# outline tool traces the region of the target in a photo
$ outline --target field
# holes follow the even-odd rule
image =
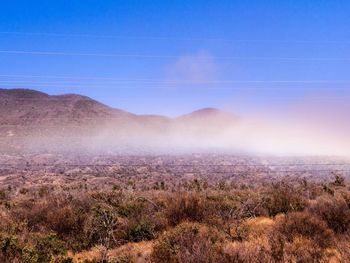
[[[0,155],[0,262],[185,262],[350,262],[350,189],[347,183],[350,176],[350,163],[346,159],[326,157],[302,157],[296,158],[261,156],[241,156],[208,154],[144,156],[46,154]]]

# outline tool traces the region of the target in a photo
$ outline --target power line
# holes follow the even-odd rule
[[[80,56],[101,57],[108,57],[129,58],[178,58],[178,56],[171,55],[167,56],[161,55],[151,55],[131,54],[119,54],[89,53],[83,53],[57,52],[53,52],[33,51],[28,51],[8,50],[0,50],[0,53],[7,54],[17,54],[38,55],[44,55],[65,56]]]
[[[350,80],[207,80],[200,81],[194,80],[177,80],[145,79],[126,79],[96,80],[92,79],[90,82],[88,79],[84,82],[80,81],[79,84],[103,84],[136,83],[148,83],[153,84],[157,83],[166,84],[239,84],[243,83],[262,84],[268,83],[285,84],[293,83],[310,84],[349,84]],[[38,84],[76,84],[77,80],[73,80],[69,81],[65,80],[60,81],[60,80],[52,82],[48,81],[43,82],[42,80],[35,81],[31,80],[0,80],[0,83],[6,84],[7,83],[15,83]]]
[[[273,42],[278,43],[285,43],[308,44],[350,44],[350,41],[319,40],[289,40],[267,39],[232,39],[217,37],[186,37],[164,36],[137,36],[115,35],[89,34],[74,34],[56,33],[52,33],[42,32],[44,33],[36,32],[22,32],[18,31],[16,32],[2,31],[0,34],[5,35],[33,36],[44,37],[63,37],[84,38],[117,39],[123,39],[160,40],[165,40],[196,41],[222,41],[226,42],[247,43],[269,43]]]
[[[350,83],[350,80],[335,80],[337,81],[329,80],[214,80],[202,81],[180,80],[171,79],[167,80],[164,80],[148,78],[132,78],[134,79],[126,78],[100,77],[94,77],[72,76],[64,76],[42,75],[28,75],[0,74],[0,77],[5,78],[24,78],[53,79],[76,80],[84,80],[89,81],[93,80],[114,81],[137,81],[144,82],[142,81],[158,82],[158,81],[182,83],[183,82],[190,82],[199,83],[203,82],[208,83],[232,83],[230,82],[237,83],[247,82],[258,83],[262,83],[266,82],[269,83],[273,82],[280,83],[321,83]]]
[[[55,87],[67,85],[77,87],[100,87],[103,85],[110,85],[119,84],[128,85],[132,84],[137,85],[141,84],[162,85],[165,87],[159,87],[151,86],[154,88],[165,88],[166,86],[187,85],[191,84],[204,86],[222,84],[335,84],[340,85],[345,84],[349,84],[350,80],[205,80],[201,81],[197,80],[187,80],[165,79],[137,78],[133,79],[127,78],[96,77],[67,76],[35,75],[22,75],[0,74],[0,78],[11,78],[4,80],[0,80],[0,84],[7,87],[16,87],[23,84],[30,87]],[[336,87],[332,86],[331,89],[347,89],[347,87]],[[227,87],[217,86],[214,89],[222,89]],[[259,87],[245,87],[245,89],[255,89]],[[281,87],[273,87],[271,86],[267,89],[275,89]],[[329,89],[329,87],[317,87],[323,89]],[[230,89],[234,89],[236,87],[228,87]],[[309,86],[305,88],[314,88]],[[50,79],[48,81],[43,79]],[[239,90],[241,87],[237,87]],[[297,86],[292,88],[298,88]]]
[[[350,96],[314,96],[312,97],[308,97],[309,100],[349,100]],[[302,98],[301,97],[301,95],[297,95],[293,96],[255,96],[255,98],[262,99],[274,99],[278,100],[283,99],[292,99],[290,100]],[[142,102],[147,103],[144,97],[138,96],[139,97],[133,96],[131,96],[127,98],[114,98],[117,100],[129,100],[127,101],[139,100]],[[167,101],[186,101],[186,99],[175,97],[171,97],[163,96],[165,97],[161,97],[161,99],[165,99]],[[42,99],[40,98],[16,98],[16,101],[23,101],[21,102],[28,101],[42,101]],[[14,86],[9,88],[13,89],[34,88],[37,86],[24,87],[22,87]],[[69,87],[55,86],[41,86],[44,87],[67,88]],[[55,102],[56,98],[48,98],[46,99],[50,101],[51,100]],[[158,89],[162,88],[165,90],[170,87],[157,87]],[[61,97],[56,100],[63,101],[65,99]],[[210,88],[209,89],[214,91],[218,89],[214,88]],[[90,87],[93,88],[104,88],[101,86],[97,87]],[[67,94],[62,94],[64,95],[51,95],[54,96],[63,96]],[[74,88],[78,88],[80,87],[76,87]],[[244,96],[243,99],[245,98]]]
[[[89,77],[71,76],[56,76],[48,75],[50,76],[40,75],[17,75],[5,74],[1,74],[0,77],[17,78],[43,78],[62,79],[68,79],[87,80],[115,80],[115,78],[105,77]],[[149,79],[139,79],[142,80],[151,80]]]
[[[57,56],[67,56],[90,57],[99,57],[122,58],[147,59],[174,59],[182,56],[176,55],[153,55],[131,54],[119,54],[97,53],[86,53],[64,52],[38,51],[30,51],[8,50],[0,50],[0,54],[15,54],[34,55]],[[345,62],[350,61],[350,58],[335,57],[331,58],[322,57],[316,58],[287,57],[253,57],[215,56],[203,56],[195,58],[199,60],[209,60],[213,59],[226,60],[258,60],[265,61],[263,60],[292,61],[338,61]]]
[[[350,99],[350,95],[346,96],[342,95],[343,96],[318,96],[308,97],[309,100],[346,100]],[[256,96],[253,98],[266,99],[297,99],[301,98],[301,95],[297,94],[294,96]],[[121,100],[127,100],[131,101],[136,99],[146,103],[144,97],[139,96],[137,97],[135,96],[131,96],[127,98],[116,98],[114,99]],[[40,98],[16,98],[15,102],[16,101],[42,101],[42,99]],[[51,101],[64,101],[64,97],[63,99],[62,96],[67,95],[68,94],[65,94],[61,95],[48,95],[51,96],[56,97],[60,96],[62,97],[60,98],[47,98],[46,100]],[[164,96],[159,98],[164,99],[168,101],[172,100],[177,101],[181,100],[182,101],[186,101],[186,99],[175,97],[170,97]],[[20,87],[16,86],[5,86],[8,88],[15,89],[34,88],[39,86],[25,86]],[[60,86],[56,85],[58,86],[42,86],[40,87],[44,87],[67,88],[69,88]],[[155,87],[155,88],[167,90],[170,87]],[[214,91],[221,88],[209,88],[206,90],[210,90]],[[85,86],[80,87],[76,86],[69,87],[70,88],[84,88]],[[89,87],[92,88],[103,88],[103,86],[97,86],[95,87]],[[252,90],[253,88],[249,89]],[[146,87],[149,88],[151,87]],[[244,96],[243,99],[245,98]]]
[[[148,89],[161,89],[166,90],[170,88],[181,88],[178,84],[158,85],[160,84],[142,83],[136,83],[132,85],[128,84],[128,85],[120,83],[118,84],[73,84],[64,84],[60,83],[56,84],[42,84],[44,83],[36,84],[2,84],[0,81],[0,87],[11,89],[24,89],[43,88],[41,87],[48,88],[105,88],[130,89],[130,88],[137,89],[147,88]],[[211,83],[206,84],[208,85],[200,84],[195,85],[190,87],[194,89],[211,90],[272,90],[295,89],[299,89],[308,90],[317,88],[319,90],[329,90],[327,89],[336,90],[349,90],[349,87],[315,87],[307,86],[309,87],[299,86],[287,87],[287,88],[279,86],[280,87],[266,87],[256,86],[252,87],[230,86],[213,86],[214,84],[212,82],[211,86],[207,86]],[[327,97],[313,97],[316,98],[330,98],[329,96]],[[332,98],[341,98],[335,96]],[[344,98],[344,96],[341,97]]]

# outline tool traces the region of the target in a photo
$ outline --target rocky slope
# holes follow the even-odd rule
[[[203,136],[211,136],[218,135],[227,128],[234,126],[239,119],[235,115],[211,108],[206,108],[175,118],[169,118],[164,116],[148,115],[137,115],[118,109],[112,108],[90,98],[81,95],[71,94],[52,96],[35,90],[17,89],[8,90],[0,88],[0,138],[2,146],[22,148],[29,145],[33,148],[43,145],[48,149],[52,149],[59,145],[70,148],[74,145],[88,145],[101,148],[108,146],[129,148],[130,144],[134,147],[151,147],[155,145],[165,147],[171,147],[172,143],[191,142],[197,138],[203,139]]]

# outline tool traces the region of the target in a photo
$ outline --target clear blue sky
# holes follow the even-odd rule
[[[266,0],[174,1],[155,0],[95,1],[86,0],[32,1],[2,0],[0,9],[0,88],[20,87],[38,89],[52,94],[79,93],[92,97],[109,105],[137,113],[154,113],[176,115],[203,107],[220,107],[243,115],[261,111],[275,111],[296,103],[306,97],[326,96],[336,99],[348,96],[350,61],[350,0],[321,0],[315,1],[299,0]]]

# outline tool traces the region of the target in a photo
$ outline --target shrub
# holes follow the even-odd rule
[[[70,257],[60,257],[62,258],[57,258],[55,259],[55,263],[72,263],[74,262],[72,258]]]
[[[60,239],[68,241],[70,243],[71,249],[75,250],[83,248],[86,248],[87,238],[84,234],[84,223],[87,217],[86,208],[76,200],[72,200],[55,196],[51,196],[46,199],[38,201],[30,200],[24,200],[16,207],[11,211],[12,217],[21,222],[26,222],[27,226],[33,231],[38,232],[55,232]]]
[[[319,198],[315,203],[310,206],[309,211],[319,217],[326,222],[329,227],[336,233],[344,233],[349,229],[350,225],[350,210],[347,203],[343,197],[332,197],[328,196],[328,197]]]
[[[190,223],[186,222],[179,225],[173,229],[163,234],[156,243],[151,256],[153,261],[156,263],[170,262],[168,263],[187,263],[222,262],[222,254],[221,245],[223,241],[218,233],[211,229],[203,225],[196,223]]]
[[[0,200],[5,200],[7,198],[7,194],[5,190],[1,189],[0,192]]]
[[[127,236],[128,241],[137,242],[144,240],[150,240],[154,238],[155,236],[155,225],[151,222],[150,221],[145,219],[140,222],[137,222],[133,224],[132,225],[128,231]]]
[[[50,235],[36,235],[34,238],[34,248],[31,255],[35,255],[35,251],[38,259],[37,262],[50,262],[53,256],[62,255],[66,253],[67,249],[64,242],[58,239],[56,235],[52,234],[48,234]]]
[[[268,248],[261,244],[257,242],[235,242],[230,244],[225,247],[223,257],[221,262],[225,262],[229,263],[234,262],[246,263],[269,262],[273,262],[269,252]]]
[[[22,251],[22,258],[23,262],[34,263],[39,261],[39,256],[36,250],[31,246],[28,245],[24,247]]]
[[[311,214],[304,212],[294,212],[287,215],[278,221],[274,229],[278,233],[282,234],[283,237],[289,242],[293,242],[294,238],[299,236],[307,238],[313,240],[322,248],[332,247],[334,239],[332,231],[328,228],[326,223],[320,219],[316,217]]]
[[[61,207],[56,208],[58,209],[50,209],[48,212],[46,216],[46,220],[49,227],[56,232],[61,235],[69,235],[77,231],[81,226],[81,224],[79,216],[72,206],[68,205]]]
[[[303,210],[306,204],[306,200],[303,196],[302,191],[289,183],[281,182],[280,183],[272,185],[268,190],[265,195],[264,202],[264,207],[267,209],[270,216],[274,216],[280,213],[286,213],[292,211],[299,211]]]
[[[335,175],[335,178],[333,183],[332,181],[332,185],[340,187],[344,187],[345,185],[345,178],[343,176],[339,175]]]
[[[132,263],[134,262],[131,256],[127,254],[122,254],[124,255],[121,255],[117,257],[111,259],[107,262],[114,263]]]
[[[92,244],[100,244],[106,248],[107,250],[115,244],[117,239],[117,233],[119,229],[120,225],[118,221],[118,214],[115,208],[105,205],[101,205],[94,207],[90,216],[86,223],[85,227],[85,231],[89,236]]]
[[[28,227],[34,231],[40,231],[43,225],[45,225],[46,220],[47,210],[48,207],[46,203],[32,200],[24,200],[13,209],[11,211],[11,216],[15,219],[22,222],[26,222]]]
[[[168,199],[167,206],[165,213],[167,220],[170,225],[174,226],[181,222],[185,221],[202,222],[205,218],[206,203],[197,195],[193,194],[184,194],[182,195],[178,195],[177,197]]]
[[[24,262],[28,263],[45,262],[51,262],[53,256],[65,255],[66,251],[66,248],[64,243],[60,240],[53,234],[46,235],[37,234],[29,236],[30,243],[20,240],[18,236],[0,236],[0,258],[1,262]]]
[[[277,222],[270,234],[269,242],[271,249],[271,255],[275,261],[292,262],[319,262],[320,258],[324,258],[327,248],[331,248],[334,244],[333,232],[328,228],[325,222],[316,217],[311,214],[303,212],[294,212],[281,217],[277,219]]]
[[[313,241],[307,238],[303,237],[296,237],[293,241],[292,243],[287,243],[285,248],[285,252],[284,259],[287,262],[320,262],[325,256],[325,251],[321,248]]]
[[[21,255],[21,249],[20,244],[19,237],[15,235],[4,235],[0,234],[0,261],[3,262],[11,262],[16,260],[14,259],[19,259]]]

